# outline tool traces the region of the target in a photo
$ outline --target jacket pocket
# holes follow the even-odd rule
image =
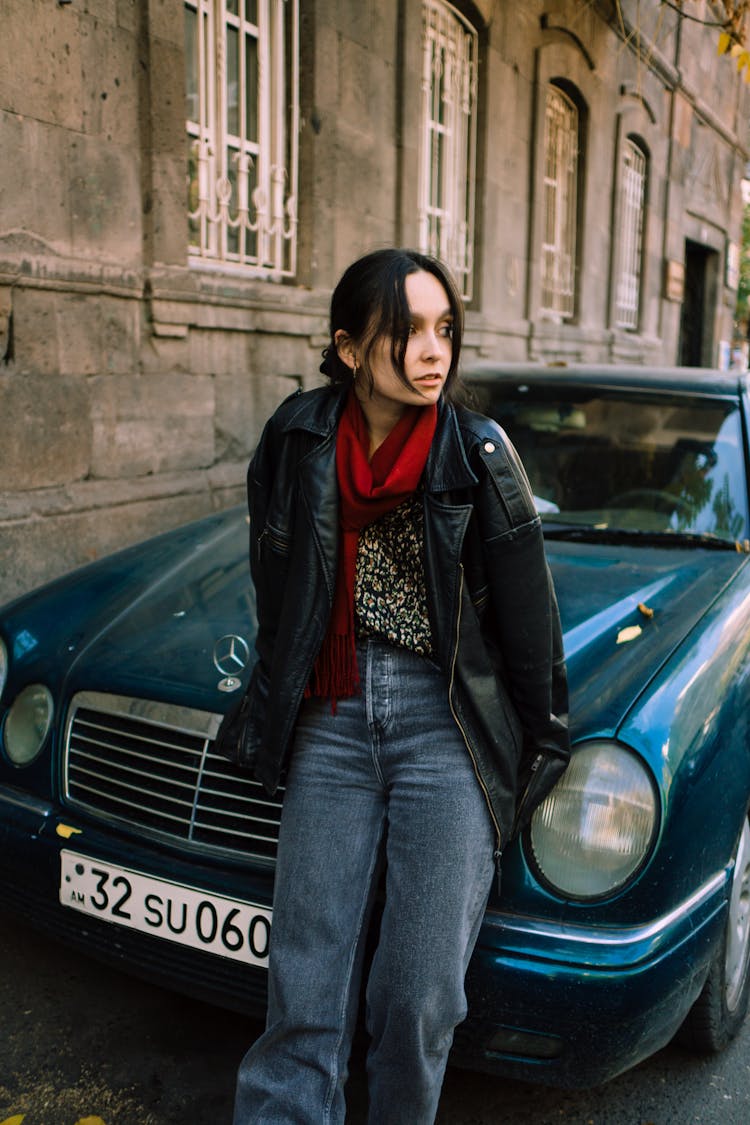
[[[475,590],[470,590],[470,595],[471,601],[477,614],[481,616],[486,608],[489,601],[489,586],[483,585]]]
[[[277,555],[286,556],[289,554],[291,536],[286,532],[281,530],[267,522],[259,537],[259,547],[262,553],[264,549],[266,549]]]

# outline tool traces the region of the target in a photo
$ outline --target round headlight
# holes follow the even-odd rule
[[[52,696],[48,688],[40,684],[34,684],[26,687],[15,699],[6,716],[3,733],[3,739],[6,752],[13,765],[22,766],[30,764],[42,750],[53,721],[54,707]]]
[[[7,649],[1,637],[0,640],[0,697],[1,699],[7,678],[8,670],[8,662]]]
[[[611,893],[627,882],[640,867],[648,854],[657,826],[657,800],[651,776],[640,758],[622,746],[611,742],[591,742],[575,749],[567,770],[532,818],[530,840],[533,856],[541,876],[552,888],[569,897],[581,899],[597,898]]]

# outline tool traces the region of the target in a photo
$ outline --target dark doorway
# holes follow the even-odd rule
[[[686,239],[685,248],[685,283],[680,332],[679,363],[686,366],[712,366],[714,361],[713,327],[717,295],[719,256],[717,252],[701,244]]]

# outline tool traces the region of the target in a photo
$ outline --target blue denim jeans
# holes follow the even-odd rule
[[[466,1015],[464,979],[493,878],[495,841],[490,815],[463,738],[450,712],[447,679],[430,660],[373,640],[358,645],[362,694],[339,702],[334,716],[329,702],[306,701],[300,714],[281,821],[270,956],[268,1026],[239,1067],[234,1125],[341,1125],[345,1118],[344,1086],[359,1000],[366,934],[381,871],[385,870],[385,900],[377,947],[370,968],[366,991],[366,1023],[370,1039],[367,1063],[371,1125],[432,1125],[455,1027]]]

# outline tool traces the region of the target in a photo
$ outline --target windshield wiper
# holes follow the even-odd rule
[[[681,548],[698,546],[712,549],[746,553],[750,553],[750,541],[724,539],[712,533],[661,531],[649,531],[612,527],[602,527],[574,525],[556,525],[543,522],[543,529],[546,538],[553,540],[568,540],[586,542],[620,543],[637,542],[646,545],[664,546]]]

